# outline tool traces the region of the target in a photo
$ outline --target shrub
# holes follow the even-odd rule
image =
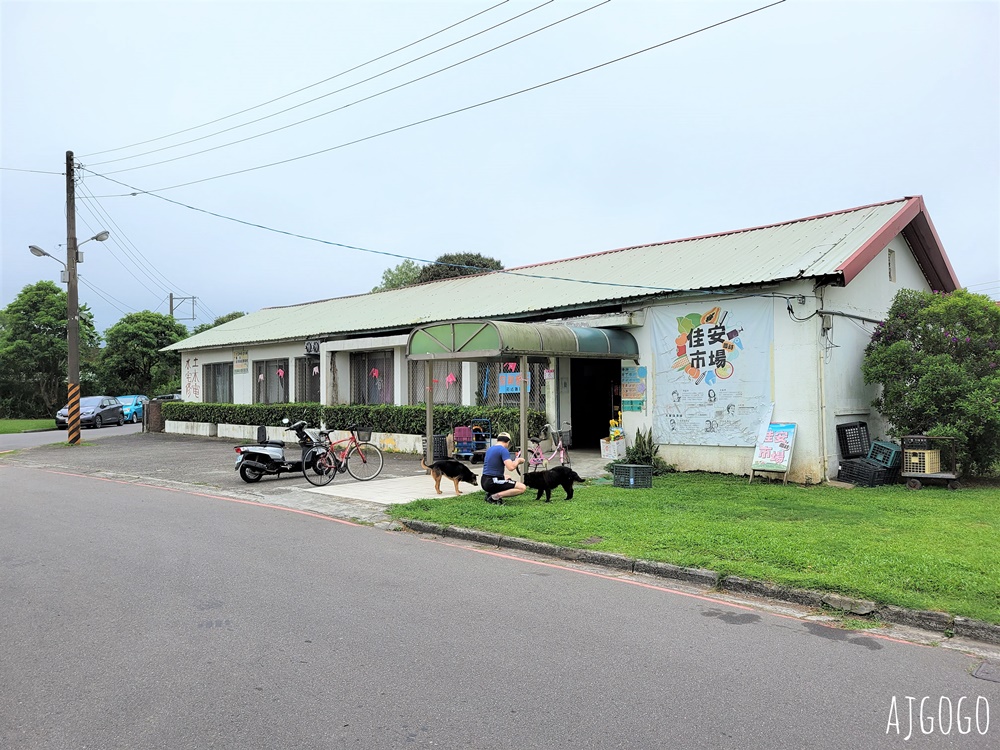
[[[632,446],[626,446],[626,455],[624,459],[619,459],[611,462],[605,467],[609,469],[615,464],[632,464],[649,466],[653,467],[653,476],[659,476],[676,471],[676,466],[667,463],[658,455],[659,445],[654,442],[651,427],[644,436],[638,428]]]
[[[896,296],[884,322],[878,326],[866,350],[862,369],[866,383],[881,384],[881,395],[872,403],[890,424],[890,433],[895,437],[920,434],[956,437],[958,443],[957,456],[965,474],[988,473],[1000,458],[1000,308],[989,297],[960,290],[949,294],[902,290]]]
[[[344,430],[353,425],[372,428],[373,432],[422,435],[426,433],[426,408],[423,404],[402,406],[357,404],[325,406],[315,403],[261,404],[226,404],[183,402],[163,402],[163,418],[170,420],[245,425],[278,425],[285,416],[291,421],[304,420],[311,426],[323,426],[332,430]],[[519,409],[512,408],[442,405],[435,405],[433,409],[434,434],[447,434],[457,425],[466,423],[473,419],[489,419],[493,435],[503,430],[517,435],[519,422]],[[538,434],[546,421],[544,411],[528,410],[528,434]]]

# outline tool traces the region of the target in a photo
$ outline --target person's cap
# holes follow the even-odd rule
[[[511,442],[511,436],[506,432],[501,432],[496,436],[497,440],[501,440],[507,442]]]

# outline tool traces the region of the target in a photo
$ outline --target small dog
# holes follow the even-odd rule
[[[453,481],[456,495],[463,494],[459,488],[459,483],[464,481],[474,486],[478,486],[477,477],[467,466],[458,460],[450,459],[445,459],[434,462],[429,466],[424,463],[425,459],[421,458],[421,466],[432,474],[437,494],[442,494],[440,487],[442,476],[446,476]]]
[[[567,500],[572,499],[574,490],[573,486],[574,482],[582,483],[586,481],[568,466],[558,466],[545,471],[526,472],[523,476],[522,481],[529,488],[537,490],[536,501],[541,499],[543,491],[545,495],[545,502],[551,502],[551,490],[562,485],[567,494]]]

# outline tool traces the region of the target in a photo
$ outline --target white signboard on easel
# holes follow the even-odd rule
[[[750,474],[751,483],[755,471],[779,473],[783,474],[783,483],[787,483],[787,476],[790,466],[796,430],[796,423],[775,423],[771,422],[756,446]]]

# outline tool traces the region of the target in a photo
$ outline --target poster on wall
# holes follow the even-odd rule
[[[233,357],[233,375],[244,375],[249,373],[249,363],[248,350],[244,349],[242,350],[234,350]]]
[[[773,335],[773,301],[770,297],[744,299],[695,302],[653,308],[650,313],[655,368],[653,418],[654,439],[663,444],[736,446],[753,447],[761,426],[771,417],[771,351]]]
[[[623,366],[621,372],[621,382],[622,412],[641,412],[645,410],[646,404],[646,388],[647,368],[643,366]]]

